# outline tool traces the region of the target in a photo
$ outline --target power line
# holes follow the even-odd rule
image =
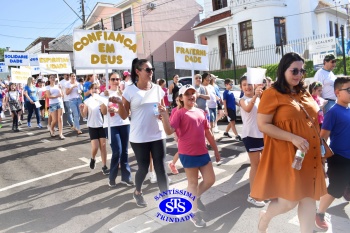
[[[20,37],[9,35],[0,34],[0,36],[8,37],[22,39],[26,39],[35,40],[35,38],[32,38]]]

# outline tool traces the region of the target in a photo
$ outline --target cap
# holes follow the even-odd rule
[[[196,90],[192,85],[188,84],[187,84],[183,86],[182,86],[179,91],[179,95],[183,94],[182,95],[187,91],[187,90],[192,89],[196,91]]]
[[[333,54],[329,54],[324,57],[324,61],[328,61],[335,60],[336,59],[334,55]]]
[[[128,71],[124,71],[123,74],[123,76],[130,76],[132,74]]]

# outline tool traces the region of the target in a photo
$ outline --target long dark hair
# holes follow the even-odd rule
[[[136,83],[138,79],[138,77],[136,73],[136,69],[141,70],[143,64],[148,63],[146,62],[150,62],[146,59],[141,59],[135,58],[132,63],[131,72],[131,77],[132,83],[136,85]]]
[[[274,82],[272,86],[279,92],[283,94],[287,94],[291,93],[291,91],[285,77],[285,71],[289,68],[292,63],[297,61],[301,61],[305,63],[303,58],[298,54],[293,52],[284,55],[280,61],[277,71],[277,81]],[[297,93],[306,91],[304,87],[304,78],[303,76],[298,85],[294,87]]]

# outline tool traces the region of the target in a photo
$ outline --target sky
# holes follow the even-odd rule
[[[69,5],[69,6],[62,0],[0,0],[1,5],[0,12],[0,48],[10,47],[9,50],[23,50],[38,37],[58,37],[62,35],[71,34],[73,29],[79,26],[82,22],[74,12],[68,7],[70,6],[81,17],[80,0],[65,0]],[[119,0],[85,0],[85,13],[86,19],[93,9],[97,2],[112,3],[122,2]],[[198,3],[202,5],[204,0],[197,0]]]

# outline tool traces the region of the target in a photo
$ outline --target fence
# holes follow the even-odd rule
[[[270,45],[261,47],[257,47],[253,49],[242,51],[235,46],[235,52],[234,57],[237,67],[257,67],[265,65],[274,64],[278,63],[282,57],[281,46],[277,46],[275,45]],[[232,61],[233,57],[232,45],[228,47],[227,51],[223,51],[222,53],[217,49],[212,50],[208,53],[209,57],[210,70],[212,71],[224,69],[233,67]],[[311,58],[309,53],[308,46],[309,42],[313,40],[325,38],[330,35],[325,34],[323,35],[315,36],[306,38],[289,41],[283,46],[284,54],[290,52],[296,52],[303,56],[307,60],[313,59]]]

